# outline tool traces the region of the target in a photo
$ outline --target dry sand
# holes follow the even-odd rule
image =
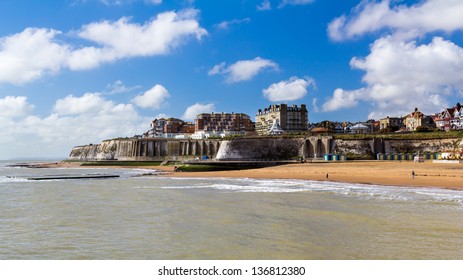
[[[217,177],[242,178],[294,179],[313,180],[371,184],[398,186],[437,187],[459,190],[463,190],[463,164],[455,164],[433,163],[429,161],[421,163],[390,161],[348,161],[346,162],[327,162],[299,163],[270,167],[256,169],[229,171],[195,172],[173,172],[174,166],[165,166],[139,167],[145,169],[160,169],[167,172],[164,176],[183,177]],[[50,164],[51,167],[75,167],[79,165],[78,163],[67,163],[63,162]],[[412,178],[412,171],[415,171],[415,179]]]

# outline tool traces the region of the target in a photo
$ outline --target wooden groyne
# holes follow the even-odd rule
[[[83,174],[79,175],[56,175],[44,176],[32,177],[28,177],[27,180],[32,180],[36,181],[43,180],[60,180],[81,179],[99,179],[116,178],[120,177],[119,175],[107,174]]]

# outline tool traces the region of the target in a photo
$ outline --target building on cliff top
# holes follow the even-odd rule
[[[406,116],[405,115],[404,121],[406,128],[407,131],[416,131],[418,127],[429,128],[433,128],[435,125],[433,118],[431,116],[427,116],[425,115],[416,108],[415,108],[414,112],[411,113]]]
[[[231,135],[238,135],[253,134],[255,128],[254,124],[249,116],[243,113],[223,113],[204,113],[198,114],[195,120],[195,132],[192,136],[193,139],[203,139],[211,137],[223,137]]]
[[[459,130],[463,129],[463,108],[461,104],[457,102],[456,106],[452,107],[453,108],[448,108],[442,112],[436,115],[434,120],[438,129],[447,131],[452,130]]]
[[[388,116],[385,118],[380,119],[380,130],[384,132],[391,131],[389,132],[394,132],[398,130],[404,126],[404,118],[402,117],[390,117]]]
[[[195,130],[194,124],[190,122],[186,122],[180,119],[174,118],[167,118],[169,119],[159,118],[161,119],[156,119],[152,121],[150,125],[150,129],[143,135],[146,138],[186,138],[193,134]]]
[[[293,132],[308,131],[308,112],[305,104],[301,104],[300,107],[293,105],[289,108],[287,104],[275,104],[263,109],[259,109],[255,119],[255,127],[257,135],[267,135],[272,134],[271,129],[276,119],[279,124],[279,129],[285,132]]]

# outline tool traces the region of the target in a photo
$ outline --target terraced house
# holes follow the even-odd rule
[[[436,127],[441,130],[447,131],[452,130],[458,130],[463,129],[463,108],[460,103],[457,103],[455,107],[449,108],[438,114],[436,114],[435,123],[436,121]]]

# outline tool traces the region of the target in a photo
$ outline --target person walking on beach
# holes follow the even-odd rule
[[[413,169],[412,171],[412,179],[414,179],[415,175],[415,173]]]
[[[329,176],[327,172],[326,174],[326,178],[327,180]]]

